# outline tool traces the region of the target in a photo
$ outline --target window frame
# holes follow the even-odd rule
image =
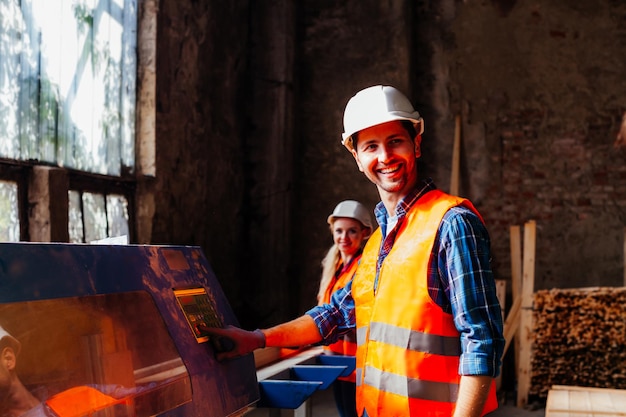
[[[135,198],[137,187],[137,182],[135,178],[115,177],[111,177],[99,174],[88,173],[71,169],[67,169],[69,184],[68,191],[76,191],[80,193],[82,198],[82,193],[87,192],[106,196],[112,194],[122,195],[126,198],[128,205],[128,218],[129,242],[134,242],[136,234],[135,225]],[[83,222],[83,231],[84,229],[84,214],[81,202],[81,211]]]
[[[17,185],[17,194],[18,212],[20,232],[20,241],[30,241],[28,207],[28,183],[31,176],[32,166],[27,162],[23,161],[0,158],[0,180],[15,182]]]
[[[158,0],[137,0],[136,67],[135,122],[135,165],[133,173],[123,168],[119,176],[111,176],[72,169],[41,161],[11,159],[0,156],[0,179],[17,182],[18,194],[18,206],[21,241],[32,241],[29,195],[29,185],[34,177],[35,167],[46,166],[61,170],[68,176],[69,185],[65,191],[68,200],[70,190],[106,194],[120,194],[126,197],[128,204],[128,217],[129,243],[150,243],[152,232],[152,219],[154,214],[150,209],[141,215],[136,210],[144,204],[150,208],[155,195],[153,185],[156,178],[156,132],[154,127],[156,119],[156,38],[158,15]],[[63,227],[69,231],[69,221],[64,225],[55,224],[56,227]]]
[[[0,158],[0,180],[16,182],[17,186],[17,193],[20,234],[20,241],[31,241],[30,226],[29,183],[33,175],[33,168],[37,166],[47,166],[65,171],[69,181],[66,193],[70,191],[76,191],[80,193],[87,192],[105,195],[116,194],[124,196],[128,204],[128,216],[129,242],[133,242],[136,236],[135,219],[135,199],[137,188],[137,179],[131,176],[115,177],[90,173],[61,167],[51,164],[46,164]]]

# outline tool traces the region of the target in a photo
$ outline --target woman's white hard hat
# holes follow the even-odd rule
[[[406,96],[394,87],[390,86],[376,85],[362,90],[355,94],[348,102],[345,109],[343,119],[344,127],[344,131],[342,135],[342,144],[351,151],[353,149],[352,136],[356,133],[364,129],[395,120],[407,120],[413,122],[418,135],[422,134],[424,130],[424,125],[423,120]]]
[[[351,218],[357,220],[366,227],[370,229],[370,233],[373,230],[371,218],[369,211],[365,207],[364,205],[357,201],[353,200],[346,200],[341,202],[336,206],[331,215],[329,215],[327,220],[328,224],[332,224],[336,218]]]

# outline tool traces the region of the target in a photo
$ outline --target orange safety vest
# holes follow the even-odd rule
[[[327,346],[324,346],[325,354],[334,354],[355,356],[357,348],[355,333],[354,331],[350,331],[336,342]],[[357,268],[361,254],[352,259],[348,268],[340,273],[333,285],[329,285],[324,295],[323,303],[329,303],[332,293],[345,287],[352,279]],[[341,380],[355,382],[356,380],[356,372],[354,371],[348,376],[337,378]]]
[[[357,410],[360,416],[366,408],[369,417],[417,416],[441,417],[453,415],[460,379],[458,372],[461,351],[460,334],[454,324],[452,315],[443,311],[429,296],[427,275],[429,260],[439,225],[445,213],[451,208],[462,204],[477,213],[471,202],[433,190],[421,197],[409,211],[396,237],[394,245],[379,270],[377,291],[374,293],[378,254],[382,239],[380,227],[368,240],[352,285],[352,294],[355,302],[357,335]],[[495,386],[493,382],[482,415],[497,409]]]

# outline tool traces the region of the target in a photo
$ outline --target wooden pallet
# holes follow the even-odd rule
[[[545,417],[622,417],[626,416],[626,390],[621,390],[613,389],[555,385],[549,390],[547,400]]]

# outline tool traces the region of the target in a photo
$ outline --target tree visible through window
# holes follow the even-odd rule
[[[0,112],[3,122],[0,126],[0,156],[14,159],[43,161],[81,170],[110,175],[119,175],[126,169],[134,168],[134,121],[136,65],[136,0],[0,0]]]
[[[0,121],[0,159],[28,164],[46,164],[115,178],[123,177],[132,179],[135,165],[135,101],[137,56],[136,51],[137,23],[137,0],[0,0]],[[84,216],[98,217],[100,211],[84,212],[102,205],[81,205]],[[70,233],[77,228],[70,213]],[[0,189],[3,196],[9,191],[3,184]],[[114,223],[107,217],[109,213],[104,212],[107,223]],[[16,223],[19,237],[19,220],[13,219]]]
[[[126,199],[123,195],[111,194],[107,195],[87,192],[69,191],[69,205],[70,227],[69,232],[70,242],[75,243],[91,242],[111,237],[129,236],[128,223],[128,203]]]

